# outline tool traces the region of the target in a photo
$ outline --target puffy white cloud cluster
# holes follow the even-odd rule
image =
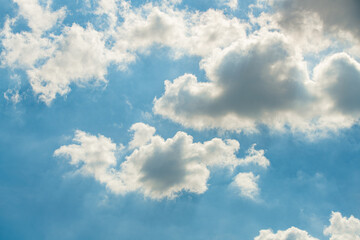
[[[350,0],[342,2],[327,0],[317,2],[292,0],[269,1],[260,0],[256,6],[262,8],[271,7],[271,11],[264,11],[258,16],[250,15],[250,21],[258,27],[244,38],[239,39],[226,47],[215,51],[210,55],[204,57],[199,66],[205,71],[208,81],[198,81],[196,76],[189,74],[183,75],[172,81],[165,81],[165,91],[162,97],[154,99],[154,112],[185,126],[197,129],[215,128],[251,132],[257,131],[259,125],[265,125],[272,129],[282,130],[288,128],[294,131],[300,131],[312,136],[325,134],[329,131],[335,131],[339,129],[349,127],[358,122],[359,117],[358,95],[356,91],[360,82],[360,65],[357,53],[351,50],[358,46],[358,15],[356,10],[360,6],[357,1]],[[304,58],[309,55],[313,58]],[[319,58],[319,62],[314,61]]]
[[[329,236],[329,240],[360,240],[360,220],[352,216],[348,217],[343,217],[341,213],[337,212],[333,212],[330,221],[330,225],[324,229],[324,235]],[[254,240],[319,240],[311,236],[305,231],[299,229],[295,227],[292,227],[284,231],[279,231],[275,233],[269,229],[265,230],[261,230],[259,236],[255,237]]]
[[[131,6],[129,2],[121,0],[99,1],[94,14],[100,16],[105,16],[108,27],[96,30],[90,22],[84,27],[74,23],[70,26],[65,26],[61,24],[66,15],[66,9],[62,8],[56,11],[51,10],[52,1],[46,1],[46,5],[40,4],[37,0],[27,1],[17,0],[16,3],[19,7],[18,18],[8,19],[1,33],[1,40],[4,48],[1,54],[2,64],[12,68],[18,68],[26,70],[34,92],[43,101],[49,105],[58,95],[66,95],[70,90],[70,83],[81,85],[92,83],[106,82],[107,67],[111,64],[117,64],[121,70],[126,68],[127,64],[135,60],[137,51],[146,51],[155,44],[170,47],[173,51],[175,58],[187,54],[203,56],[210,54],[214,49],[227,46],[237,39],[245,37],[248,25],[235,18],[228,17],[220,10],[209,10],[205,12],[188,12],[176,9],[174,3],[165,1],[157,5],[149,3],[136,8]],[[21,16],[27,20],[30,31],[14,32],[13,27]]]
[[[121,163],[117,158],[118,152],[124,150],[122,145],[117,146],[110,139],[100,135],[94,136],[79,130],[75,132],[74,144],[62,146],[54,152],[54,156],[67,156],[71,159],[70,164],[78,166],[81,173],[92,176],[100,182],[106,185],[108,189],[117,194],[125,194],[129,192],[137,191],[152,199],[174,198],[184,191],[199,194],[204,193],[208,187],[207,181],[210,175],[210,169],[214,167],[232,167],[251,164],[256,164],[265,168],[269,165],[269,161],[264,155],[264,150],[255,150],[254,145],[248,150],[248,156],[242,159],[235,155],[240,146],[236,140],[223,140],[216,138],[203,143],[193,141],[193,137],[183,132],[177,132],[175,136],[166,140],[155,134],[155,129],[143,123],[137,123],[132,126],[133,138],[128,147],[129,153]],[[250,181],[257,180],[258,176],[250,179],[244,175],[241,179],[240,174],[234,179],[243,196],[253,198],[258,194],[257,184]],[[255,186],[256,191],[252,190]]]
[[[34,92],[45,103],[50,104],[56,97],[56,95],[66,95],[70,90],[69,84],[74,83],[81,85],[91,82],[97,83],[102,82],[107,83],[105,77],[109,63],[116,63],[120,66],[134,60],[134,56],[125,52],[114,52],[107,46],[108,34],[102,31],[98,31],[89,23],[85,28],[75,23],[70,26],[64,26],[60,24],[66,15],[64,7],[56,11],[50,11],[51,1],[47,1],[47,6],[40,5],[39,1],[33,0],[31,1],[16,1],[19,7],[19,16],[13,19],[7,19],[4,27],[1,32],[1,38],[4,49],[1,54],[2,64],[14,68],[19,68],[26,71],[31,85]],[[28,21],[31,31],[23,31],[16,33],[12,29],[19,17],[23,17]],[[57,31],[60,30],[60,34],[52,33],[52,28]]]
[[[345,53],[336,53],[325,58],[315,67],[311,76],[308,70],[307,64],[300,51],[291,44],[292,40],[282,33],[274,32],[259,32],[245,41],[241,40],[234,42],[231,46],[215,52],[201,61],[200,66],[204,69],[209,82],[197,81],[196,75],[186,74],[172,81],[165,81],[165,91],[162,97],[154,99],[154,112],[185,126],[197,129],[216,128],[231,130],[252,132],[256,131],[259,125],[265,125],[272,129],[282,130],[286,128],[311,134],[323,134],[330,130],[335,131],[340,128],[349,127],[359,120],[359,100],[356,91],[360,82],[360,63],[353,57]]]

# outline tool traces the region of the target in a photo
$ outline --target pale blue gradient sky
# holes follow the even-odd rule
[[[213,129],[200,131],[185,127],[152,113],[154,97],[161,97],[164,92],[164,80],[172,80],[186,73],[195,74],[200,81],[207,81],[204,71],[199,68],[200,57],[186,56],[173,60],[169,49],[154,46],[149,53],[139,54],[135,62],[130,64],[125,72],[112,65],[108,67],[108,83],[99,87],[89,86],[81,87],[71,83],[71,92],[64,96],[59,96],[48,106],[34,96],[25,71],[5,66],[0,69],[0,239],[70,239],[224,239],[250,240],[258,235],[261,229],[283,230],[295,226],[320,239],[329,239],[323,235],[323,227],[329,225],[330,212],[338,211],[347,216],[360,217],[360,189],[360,130],[359,125],[331,134],[324,138],[310,139],[302,134],[287,132],[272,132],[268,126],[260,126],[258,134],[247,134]],[[241,197],[237,191],[230,186],[234,176],[226,169],[216,169],[211,172],[208,191],[200,195],[185,192],[175,199],[151,200],[136,192],[117,196],[91,177],[74,174],[76,167],[69,165],[67,159],[53,157],[54,151],[63,145],[70,144],[75,130],[79,129],[94,135],[102,134],[116,143],[126,145],[131,139],[130,126],[137,122],[143,122],[155,127],[158,134],[166,139],[173,136],[178,131],[184,131],[194,137],[194,142],[210,140],[215,137],[237,139],[242,147],[237,154],[241,158],[253,143],[257,144],[256,148],[265,150],[265,155],[272,163],[267,170],[254,167],[235,168],[235,173],[247,170],[260,174],[259,186],[260,192],[259,200],[255,201]],[[77,11],[81,3],[76,4],[71,1],[54,1],[52,6],[56,9],[63,5],[67,6],[68,15],[63,22],[66,26],[75,22],[84,26],[93,17]],[[209,8],[221,8],[213,1],[183,1],[179,8],[204,11]],[[1,0],[0,23],[2,28],[7,15],[16,16],[16,5],[10,1]],[[9,88],[18,90],[23,99],[16,105],[2,96]],[[246,6],[252,1],[240,1],[240,9],[231,12],[227,9],[228,14],[233,14],[246,20]],[[17,26],[19,32],[27,28],[26,22]],[[15,73],[19,80],[14,80]]]

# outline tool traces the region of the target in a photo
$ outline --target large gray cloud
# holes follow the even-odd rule
[[[272,33],[253,39],[247,43],[239,42],[202,61],[201,65],[211,82],[198,82],[195,76],[189,74],[178,78],[173,83],[166,81],[166,87],[164,95],[154,101],[154,112],[191,127],[199,128],[216,127],[228,129],[252,129],[259,123],[265,123],[284,124],[291,121],[293,116],[306,115],[313,97],[308,90],[307,86],[309,82],[307,71],[305,64],[288,44],[281,34]]]
[[[165,81],[165,91],[162,97],[154,99],[154,112],[181,124],[195,129],[216,128],[231,130],[255,131],[260,124],[264,124],[273,129],[281,130],[288,126],[294,131],[304,132],[310,136],[323,135],[328,132],[351,126],[358,121],[360,114],[359,106],[360,99],[357,90],[360,86],[360,63],[344,52],[330,55],[322,60],[314,69],[311,80],[308,71],[307,64],[303,59],[300,50],[292,45],[292,39],[287,38],[283,33],[265,32],[256,33],[246,41],[240,41],[227,48],[218,51],[210,57],[203,59],[200,63],[206,74],[209,82],[199,82],[194,75],[186,74],[172,81]]]

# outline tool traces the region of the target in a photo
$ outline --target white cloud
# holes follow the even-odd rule
[[[154,128],[142,123],[133,124],[130,130],[134,132],[132,141],[130,141],[128,149],[130,152],[121,163],[119,168],[115,168],[119,161],[116,157],[116,153],[122,149],[121,145],[117,147],[110,139],[101,135],[95,136],[77,130],[74,138],[75,144],[63,146],[55,151],[54,156],[67,156],[71,158],[70,164],[79,166],[81,172],[92,176],[97,180],[106,185],[108,189],[117,194],[125,194],[129,192],[137,191],[152,199],[175,198],[183,191],[199,194],[203,193],[208,189],[207,181],[209,177],[211,167],[231,167],[251,163],[259,164],[257,160],[251,160],[238,159],[235,154],[239,147],[239,143],[235,140],[223,140],[216,138],[203,143],[193,141],[191,136],[183,132],[177,132],[173,138],[165,139],[155,134]],[[246,196],[254,193],[248,185],[244,191]],[[253,148],[249,150],[250,158],[254,156],[253,151],[257,152]],[[263,152],[258,151],[263,158]],[[256,176],[252,180],[256,181]]]
[[[136,51],[138,50],[143,51],[155,44],[166,45],[173,45],[180,39],[184,39],[185,30],[186,28],[184,18],[184,13],[180,11],[176,11],[168,7],[153,6],[152,4],[148,4],[136,9],[131,9],[123,13],[124,22],[116,28],[115,39],[116,37],[115,49],[126,49],[132,51]]]
[[[360,238],[360,220],[354,217],[355,216],[351,216],[348,218],[344,217],[338,212],[333,212],[330,221],[330,226],[329,226],[324,230],[324,234],[328,236],[330,236],[330,240],[359,240]]]
[[[126,161],[122,165],[122,169],[123,177],[131,189],[139,189],[146,196],[157,199],[166,197],[174,199],[182,190],[199,194],[204,193],[207,189],[207,181],[209,177],[209,171],[206,166],[201,152],[202,148],[202,144],[193,143],[192,137],[182,132],[178,132],[173,138],[165,140],[158,136],[154,136],[149,144],[142,146],[135,150],[130,156],[126,157]]]
[[[121,49],[127,49],[135,51],[144,51],[152,45],[157,44],[172,48],[177,57],[186,54],[205,56],[210,54],[214,49],[226,47],[234,41],[242,38],[246,38],[246,31],[248,24],[242,23],[239,19],[227,17],[222,11],[210,9],[205,12],[197,12],[193,13],[174,9],[174,6],[163,5],[159,6],[155,6],[148,4],[136,9],[127,11],[123,13],[124,23],[117,27],[115,36],[117,40],[114,48]]]
[[[95,13],[100,15],[105,14],[108,16],[108,19],[111,27],[113,27],[117,24],[116,23],[118,20],[117,14],[118,10],[118,6],[119,2],[123,2],[120,0],[100,0],[96,3],[98,3],[98,7],[95,12]]]
[[[151,139],[155,133],[155,128],[143,123],[136,123],[131,126],[130,130],[134,132],[133,138],[131,142],[129,143],[129,147],[132,149],[147,144]]]
[[[98,32],[89,26],[85,29],[78,25],[74,24],[64,30],[64,34],[59,40],[60,49],[55,51],[52,56],[45,64],[38,68],[31,69],[27,71],[33,89],[35,94],[39,94],[39,98],[48,104],[55,98],[57,94],[63,95],[69,92],[70,90],[69,86],[71,82],[75,82],[84,83],[93,80],[106,82],[104,77],[107,72],[107,68],[108,60],[106,55],[107,49],[105,48],[105,44],[102,33]]]
[[[312,87],[313,94],[317,100],[313,105],[316,106],[316,113],[317,121],[315,127],[319,129],[325,128],[336,132],[339,129],[350,127],[359,121],[360,113],[359,95],[356,90],[356,89],[360,88],[360,63],[345,53],[337,53],[327,57],[315,67],[313,76],[315,84]]]
[[[271,230],[270,229],[266,230],[262,230],[260,231],[260,235],[254,238],[254,240],[318,240],[318,239],[311,236],[305,231],[299,229],[294,227],[292,227],[284,231],[279,231],[275,233]]]
[[[64,7],[56,11],[51,11],[50,7],[53,1],[49,0],[45,1],[46,6],[41,6],[38,0],[13,0],[19,7],[19,14],[25,18],[28,22],[29,26],[35,33],[40,34],[44,31],[48,30],[54,26],[57,22],[62,21],[65,16],[66,11]]]
[[[71,159],[70,164],[79,166],[80,172],[86,175],[94,176],[94,178],[102,183],[106,183],[112,179],[113,175],[110,168],[115,166],[117,162],[116,157],[116,152],[121,149],[108,138],[101,135],[95,136],[89,134],[79,130],[75,132],[74,142],[79,144],[73,144],[61,147],[54,152],[54,156],[67,156]]]
[[[360,240],[360,220],[352,216],[348,218],[342,216],[342,214],[338,212],[333,212],[330,221],[330,225],[324,229],[324,235],[329,236],[329,240]],[[259,236],[255,237],[254,240],[319,240],[311,236],[305,231],[299,229],[295,227],[292,227],[284,231],[279,231],[274,234],[271,229],[261,230]]]
[[[12,33],[12,26],[14,23],[14,19],[7,19],[1,32],[1,42],[4,49],[1,53],[1,63],[12,68],[28,69],[35,65],[39,59],[45,58],[49,57],[54,50],[54,47],[50,39],[44,38],[35,33],[29,32]]]
[[[237,18],[226,16],[222,11],[209,9],[208,11],[201,13],[201,12],[193,14],[190,18],[190,24],[188,38],[183,41],[179,41],[179,45],[186,51],[191,54],[205,57],[211,55],[214,51],[214,50],[226,48],[234,42],[241,40],[245,41],[247,37],[246,31],[249,29],[249,24]]]
[[[255,148],[256,144],[253,144],[247,151],[247,156],[243,159],[241,163],[242,165],[255,164],[259,165],[261,167],[266,168],[270,165],[270,161],[264,156],[265,151],[261,149],[260,150],[256,150]]]
[[[57,94],[64,95],[70,91],[70,83],[76,83],[79,85],[92,82],[96,84],[101,83],[106,83],[105,75],[107,74],[107,67],[112,62],[120,64],[130,62],[134,60],[133,56],[125,53],[113,52],[106,45],[106,40],[103,32],[96,31],[90,24],[85,28],[73,23],[72,27],[66,27],[58,42],[59,48],[53,52],[53,56],[48,59],[46,63],[39,67],[31,69],[27,71],[34,92],[39,95],[39,98],[46,103],[50,104]]]
[[[259,176],[256,176],[251,172],[247,173],[241,173],[237,174],[235,178],[234,177],[233,185],[240,190],[240,195],[244,197],[252,199],[256,199],[258,196],[260,191],[258,185]]]

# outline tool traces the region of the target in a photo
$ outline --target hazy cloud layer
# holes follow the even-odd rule
[[[360,2],[356,0],[346,0],[342,1],[332,0],[319,0],[315,2],[310,0],[282,0],[278,1],[274,1],[272,5],[280,12],[280,17],[279,22],[282,27],[299,31],[304,31],[303,24],[308,17],[317,17],[319,18],[324,29],[328,33],[332,33],[338,35],[338,36],[344,33],[347,33],[351,35],[359,41],[360,41],[360,30],[358,26],[360,23],[360,18],[359,14],[360,8]]]
[[[184,191],[199,194],[204,193],[208,187],[207,182],[209,178],[211,167],[232,167],[253,164],[266,168],[270,165],[269,161],[264,155],[264,150],[256,150],[254,144],[248,151],[248,155],[242,159],[235,155],[240,146],[236,140],[223,140],[216,138],[202,143],[194,142],[191,136],[183,132],[177,132],[175,136],[166,140],[155,134],[155,128],[142,123],[132,125],[133,138],[128,147],[129,152],[124,161],[117,159],[117,152],[124,151],[122,144],[118,146],[109,139],[101,135],[95,136],[76,130],[74,140],[75,144],[67,145],[61,147],[55,151],[54,156],[66,156],[71,159],[70,163],[79,167],[81,173],[92,176],[101,183],[105,184],[110,191],[119,194],[125,194],[129,192],[138,191],[153,199],[174,198]],[[251,178],[253,174],[249,173],[250,179],[246,177],[236,177],[237,186],[242,190],[243,196],[254,198],[258,190],[256,184],[256,190],[252,190],[251,181],[257,181],[258,177]],[[119,169],[115,166],[121,161]]]
[[[257,24],[262,29],[266,29],[272,31],[279,31],[285,34],[292,41],[292,45],[298,47],[306,54],[317,54],[325,50],[332,49],[336,51],[345,49],[360,57],[360,32],[357,26],[360,22],[358,12],[360,8],[360,3],[356,0],[347,0],[343,1],[331,0],[320,0],[315,2],[308,0],[258,0],[255,9],[260,8],[261,11],[265,9],[270,11],[264,11],[259,15],[250,14],[251,22]],[[326,50],[320,55],[329,54]]]

